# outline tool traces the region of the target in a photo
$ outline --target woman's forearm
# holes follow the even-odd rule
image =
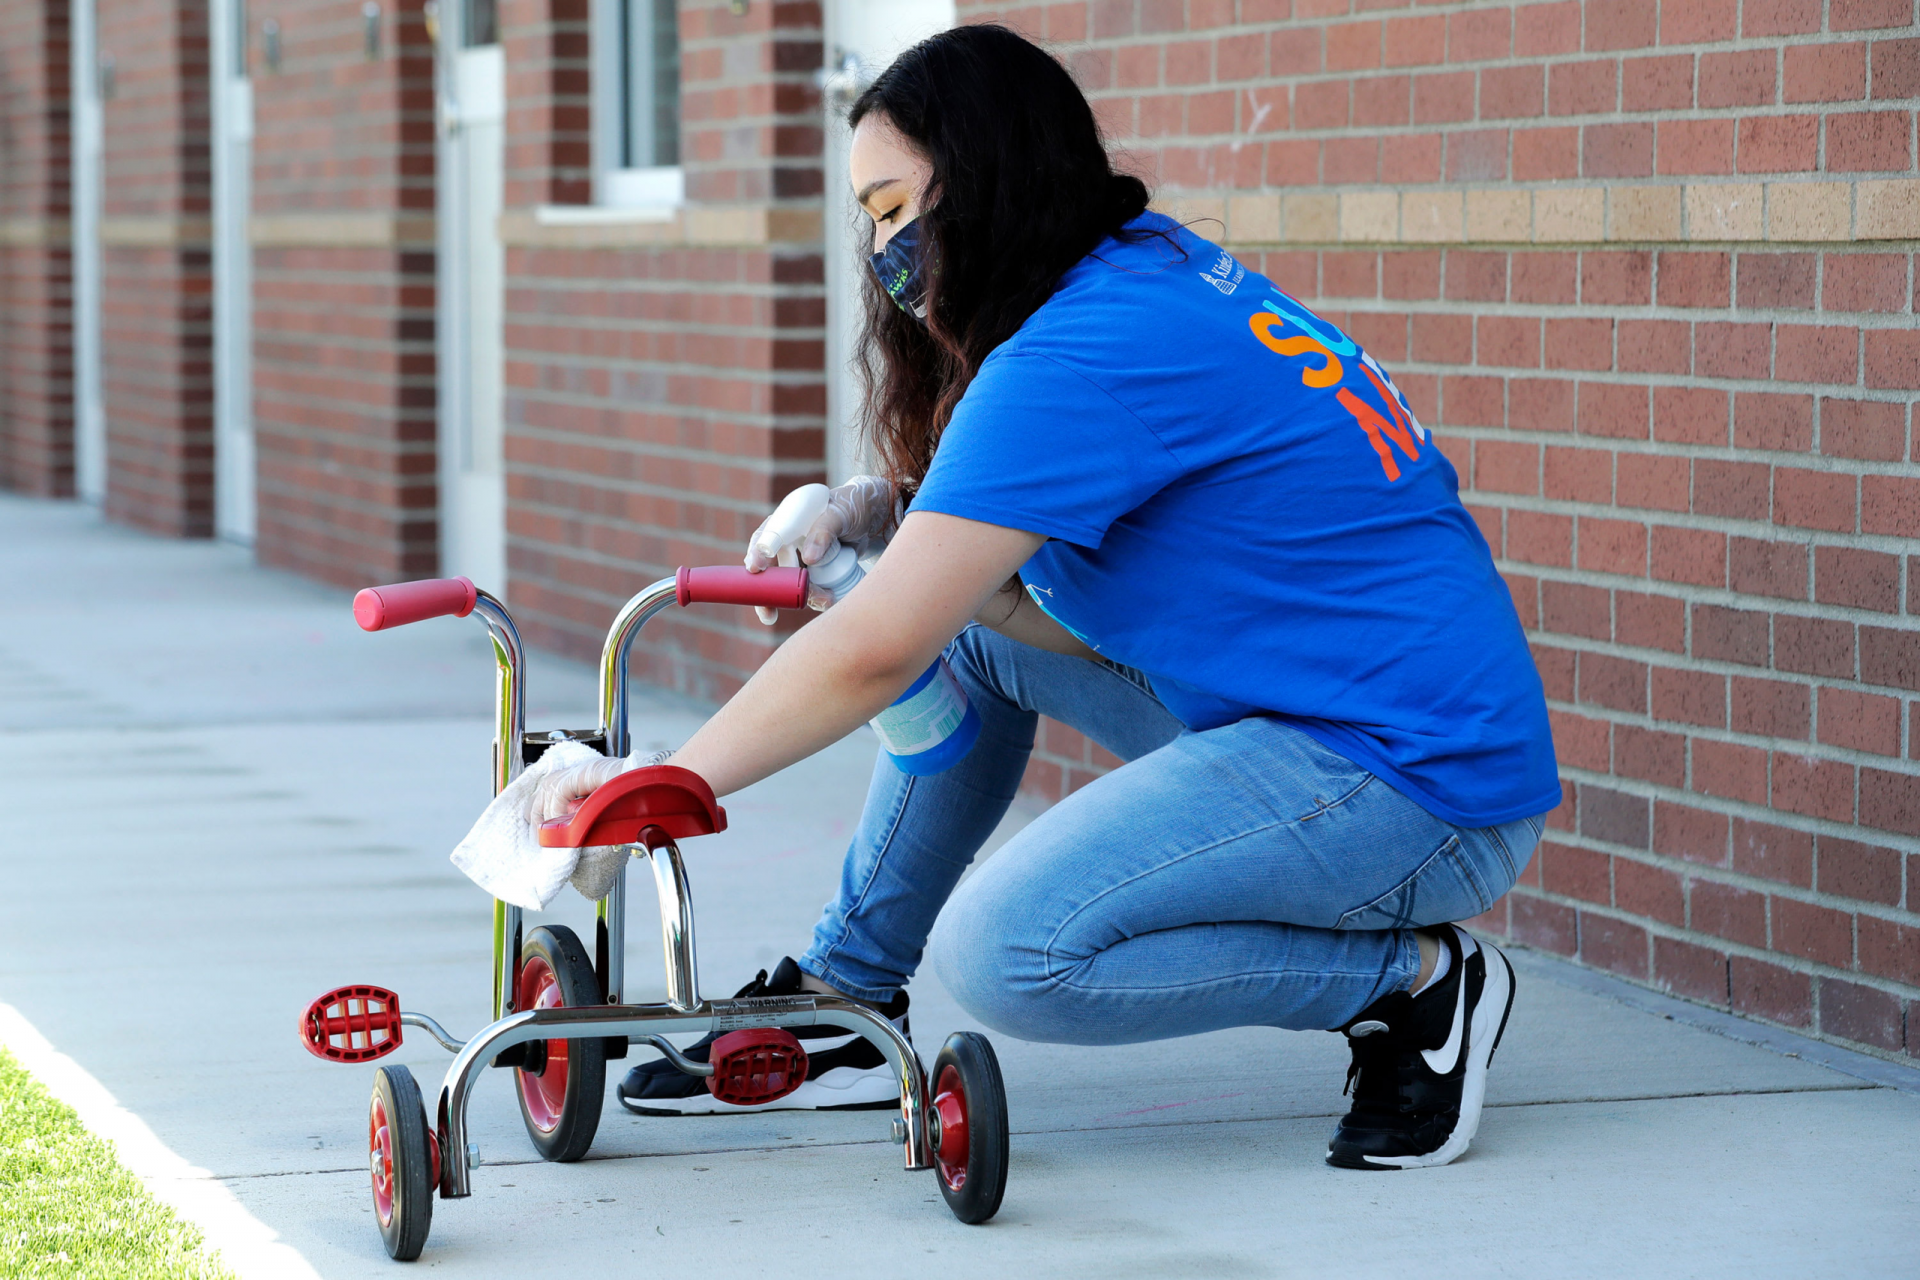
[[[786,641],[739,691],[676,754],[672,762],[700,774],[719,796],[741,789],[841,739],[892,702],[925,667],[902,666],[871,645],[861,645],[836,610],[829,610]]]
[[[1044,541],[1038,535],[929,512],[910,514],[869,576],[850,595],[788,640],[728,703],[681,748],[672,762],[702,775],[720,796],[745,787],[837,741],[885,708],[935,660],[945,645]]]

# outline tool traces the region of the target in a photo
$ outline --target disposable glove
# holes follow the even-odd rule
[[[804,486],[790,494],[751,537],[744,564],[757,573],[773,565],[817,564],[841,542],[851,543],[861,557],[883,549],[903,518],[896,486],[881,477],[862,475],[830,490],[818,485]],[[756,614],[763,623],[771,626],[778,618],[775,610],[756,606]]]
[[[660,764],[672,755],[672,751],[657,751],[646,754],[623,757],[602,757],[550,772],[542,776],[528,803],[527,820],[535,827],[546,821],[570,814],[588,795],[612,779],[632,769]]]

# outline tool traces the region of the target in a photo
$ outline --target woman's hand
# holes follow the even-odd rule
[[[632,769],[661,763],[674,753],[670,751],[656,751],[644,756],[602,758],[551,771],[542,776],[527,801],[526,818],[532,826],[570,814],[589,795],[607,782]]]
[[[813,484],[791,493],[751,536],[744,564],[755,574],[775,565],[818,564],[841,542],[851,543],[860,557],[885,547],[902,516],[896,487],[884,478],[862,475],[829,490]],[[825,490],[825,505],[804,529],[776,527],[785,520],[784,511],[797,501],[804,504],[808,490],[817,495]],[[777,620],[777,611],[756,605],[755,611],[762,624],[773,625]]]
[[[800,563],[815,565],[839,542],[851,542],[862,557],[885,545],[900,521],[899,500],[895,486],[884,478],[862,475],[829,490],[827,506],[793,546],[797,547]],[[768,537],[771,515],[751,537],[745,563],[750,572],[760,572],[775,564],[783,547]]]
[[[718,795],[725,795],[784,768],[840,739],[888,705],[918,677],[969,620],[979,613],[1044,541],[1042,535],[931,512],[910,512],[859,589],[791,637],[748,682],[678,753],[674,762],[701,775]]]

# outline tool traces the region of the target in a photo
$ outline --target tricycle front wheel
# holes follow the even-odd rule
[[[420,1090],[408,1068],[391,1064],[377,1069],[369,1112],[369,1162],[376,1220],[387,1252],[394,1260],[411,1261],[419,1257],[430,1229],[437,1178],[432,1136],[428,1128]]]

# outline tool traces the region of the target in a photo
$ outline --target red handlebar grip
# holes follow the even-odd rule
[[[466,617],[474,609],[477,599],[476,586],[464,576],[450,579],[427,579],[363,589],[355,597],[353,607],[356,622],[366,631],[377,631],[442,616]]]
[[[804,567],[770,568],[757,574],[735,566],[683,567],[676,574],[678,604],[709,603],[759,606],[772,609],[798,609],[805,605],[808,592],[808,573]]]

